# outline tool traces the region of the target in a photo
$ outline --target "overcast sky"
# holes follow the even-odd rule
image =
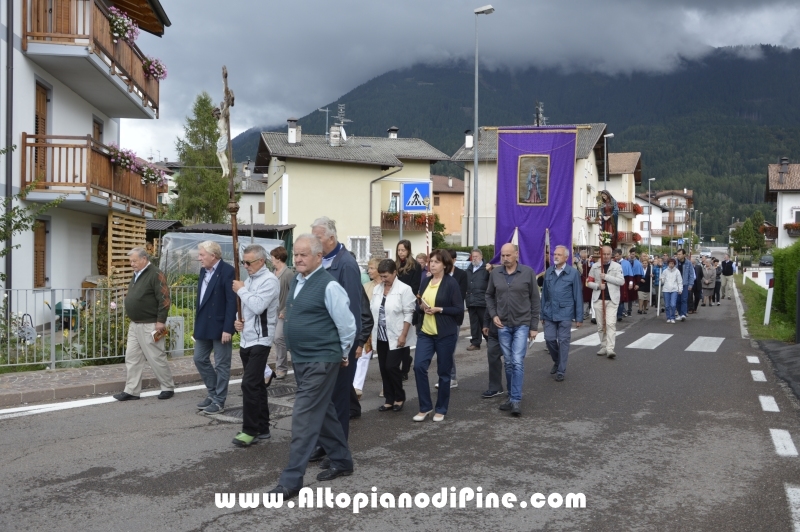
[[[334,100],[360,84],[387,71],[420,63],[442,63],[474,56],[475,10],[484,1],[436,0],[160,0],[172,23],[162,39],[143,32],[137,43],[145,54],[160,58],[168,67],[169,77],[161,83],[160,100],[161,112],[159,120],[123,120],[121,143],[141,155],[175,159],[175,142],[197,94],[206,89],[215,101],[221,100],[221,65],[226,64],[237,102],[232,110],[233,136],[253,126],[282,124],[290,115],[299,117]],[[479,17],[480,62],[487,68],[517,68],[531,66],[557,66],[567,69],[588,69],[613,75],[635,71],[665,72],[674,69],[680,57],[700,57],[716,46],[766,44],[800,48],[800,7],[797,2],[758,0],[494,0],[495,14]]]

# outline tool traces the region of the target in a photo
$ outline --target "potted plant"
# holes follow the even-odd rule
[[[783,226],[787,231],[790,237],[800,237],[800,223],[787,223]]]
[[[115,168],[115,173],[118,174],[125,170],[136,172],[141,171],[137,163],[137,156],[132,150],[122,149],[114,143],[109,145],[109,151],[110,161]]]
[[[637,233],[633,233],[633,241],[637,242],[637,243],[642,241],[642,238],[641,234]]]
[[[146,57],[142,65],[146,79],[152,78],[158,81],[164,80],[167,76],[167,67],[157,58]]]
[[[633,205],[632,203],[634,213],[638,215],[643,214],[643,207],[640,205],[636,203],[634,203]]]
[[[110,7],[108,16],[111,35],[114,43],[116,43],[121,39],[133,45],[139,34],[139,29],[137,24],[123,11],[115,7]]]
[[[152,164],[145,164],[140,168],[142,184],[154,184],[160,188],[165,187],[167,183],[166,174],[164,170]]]

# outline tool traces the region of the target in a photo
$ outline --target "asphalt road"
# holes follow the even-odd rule
[[[461,339],[457,353],[459,378],[445,423],[412,423],[417,408],[416,391],[411,383],[408,404],[402,413],[380,413],[378,367],[374,360],[365,389],[363,418],[352,422],[350,440],[356,467],[355,475],[326,483],[317,482],[317,467],[309,467],[305,484],[354,495],[359,492],[431,494],[450,487],[514,494],[527,502],[534,493],[584,493],[586,508],[476,508],[474,500],[464,508],[363,509],[358,515],[350,508],[217,508],[214,493],[264,492],[274,486],[288,456],[290,417],[278,419],[271,441],[241,450],[229,443],[239,427],[195,414],[194,404],[204,397],[203,391],[179,393],[170,401],[147,399],[4,419],[0,410],[0,530],[391,530],[792,530],[794,520],[787,495],[800,481],[800,457],[779,455],[770,429],[783,430],[800,445],[799,403],[773,375],[768,360],[741,337],[735,305],[727,301],[720,307],[706,308],[686,322],[670,326],[651,314],[626,320],[617,344],[617,360],[595,356],[596,347],[574,345],[564,383],[554,382],[548,372],[552,363],[540,342],[527,357],[522,418],[515,419],[496,409],[501,399],[479,398],[486,386],[485,350],[466,353],[467,340]],[[716,350],[686,351],[700,336],[724,339]],[[764,411],[758,396],[773,397],[779,412]],[[655,345],[654,334],[670,335],[655,349],[625,347],[638,340],[644,348]],[[228,407],[241,402],[239,386],[232,386]],[[573,334],[574,341],[595,332],[590,323]],[[750,371],[764,371],[766,382],[756,382]]]

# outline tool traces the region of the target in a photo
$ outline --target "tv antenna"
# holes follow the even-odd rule
[[[326,108],[318,108],[318,111],[323,112],[326,114],[326,124],[324,136],[327,138],[329,134],[329,117],[330,109]]]
[[[341,130],[342,138],[343,142],[346,142],[347,137],[344,128],[344,124],[353,122],[352,120],[345,118],[345,104],[338,104],[338,112],[336,116],[337,122],[333,125],[339,126]]]

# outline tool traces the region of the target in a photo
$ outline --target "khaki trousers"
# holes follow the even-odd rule
[[[606,331],[603,330],[603,302],[600,298],[593,303],[595,315],[597,321],[598,331],[601,343],[600,344],[601,349],[605,348],[609,352],[614,352],[618,305],[609,300],[605,300]]]
[[[173,391],[175,386],[167,360],[165,349],[165,337],[158,342],[153,341],[152,333],[155,329],[155,323],[137,323],[131,322],[129,326],[125,359],[127,374],[125,392],[131,395],[140,396],[142,381],[142,373],[145,361],[149,364],[159,382],[162,391]]]
[[[721,282],[721,298],[723,299],[727,297],[731,298],[733,291],[733,276],[728,276],[722,275],[720,276]]]

